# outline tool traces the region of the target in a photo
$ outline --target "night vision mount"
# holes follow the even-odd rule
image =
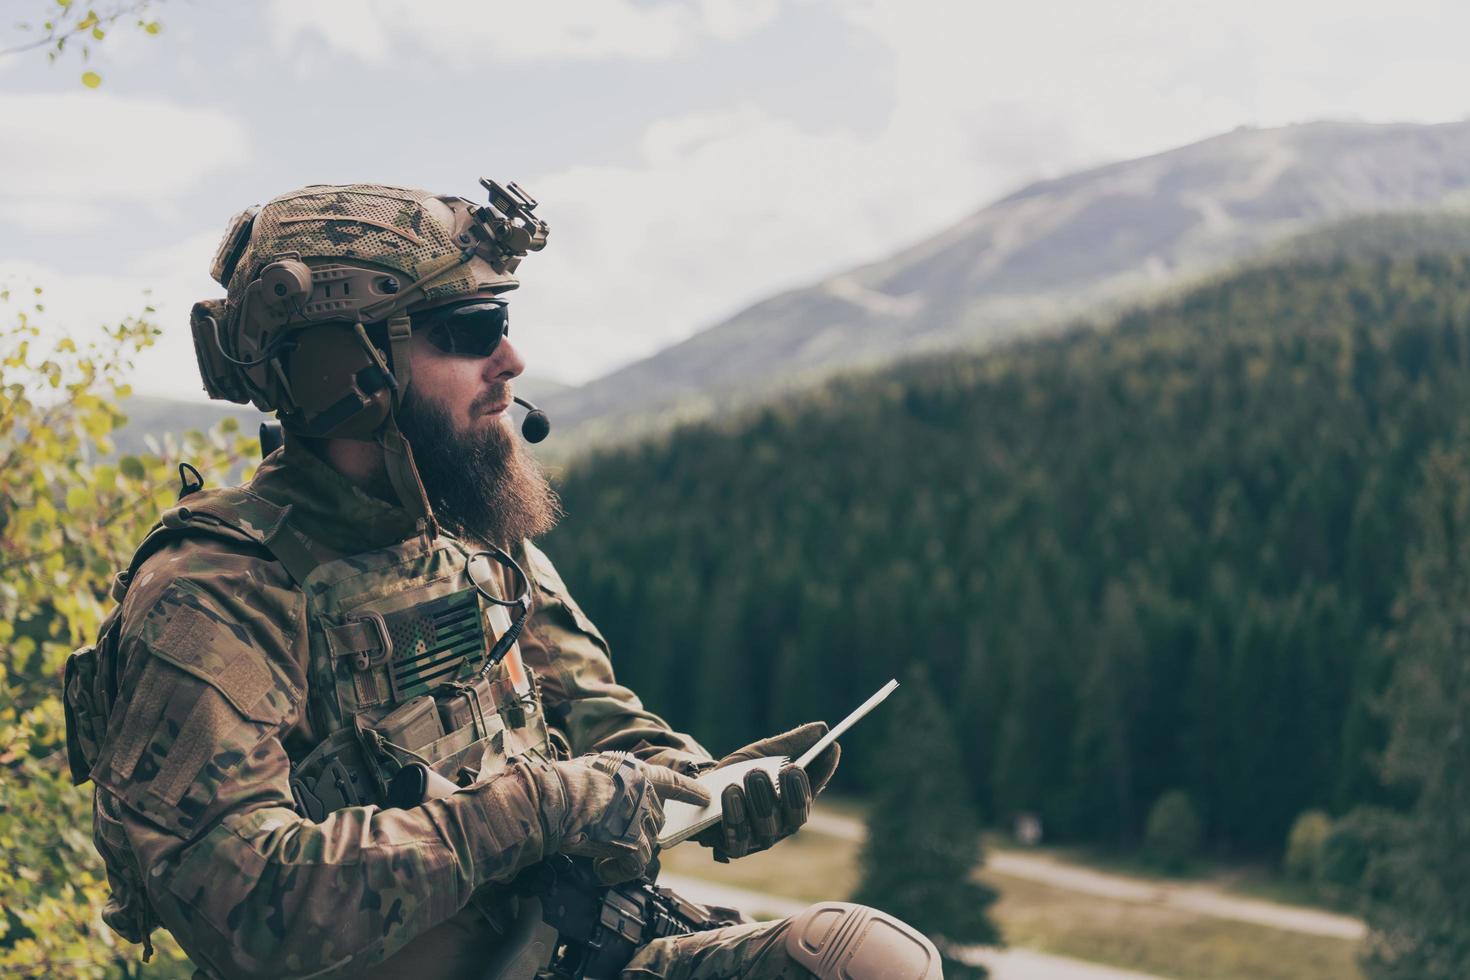
[[[489,194],[489,205],[475,209],[475,216],[480,220],[474,227],[482,242],[499,250],[510,271],[514,271],[519,259],[531,251],[539,251],[545,247],[549,231],[548,225],[533,214],[538,202],[513,181],[504,186],[491,179],[483,177],[478,181]]]

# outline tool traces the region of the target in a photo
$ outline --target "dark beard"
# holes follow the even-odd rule
[[[475,543],[496,545],[510,550],[523,539],[538,537],[554,528],[562,513],[559,500],[538,463],[524,451],[506,425],[494,424],[482,432],[457,434],[447,412],[410,391],[397,415],[399,428],[411,446],[416,466],[437,521],[452,533]]]

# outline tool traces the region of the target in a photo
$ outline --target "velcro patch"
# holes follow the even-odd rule
[[[246,646],[224,625],[192,605],[178,605],[170,611],[168,623],[152,646],[154,654],[216,688],[239,713],[255,721],[272,721],[273,714],[261,700],[274,687],[271,671],[265,662]]]
[[[152,791],[170,806],[176,805],[210,759],[218,753],[221,746],[238,737],[239,721],[215,689],[206,689],[190,711],[153,781]]]

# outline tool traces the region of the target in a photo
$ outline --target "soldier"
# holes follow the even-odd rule
[[[727,763],[768,755],[798,756],[826,731],[815,722],[715,761],[693,738],[672,730],[614,678],[606,643],[532,539],[556,523],[557,498],[507,424],[513,382],[525,365],[509,340],[506,295],[522,257],[545,246],[548,229],[523,191],[485,181],[490,204],[380,185],[308,186],[235,217],[211,268],[228,297],[197,303],[190,320],[207,393],[278,413],[286,438],[245,487],[186,488],[114,583],[115,609],[97,642],[67,665],[68,732],[74,776],[95,781],[94,834],[114,891],[103,918],[130,941],[144,943],[159,924],[171,931],[204,976],[527,977],[552,965],[556,942],[519,949],[510,938],[535,909],[511,883],[543,860],[581,859],[605,885],[651,875],[663,801],[709,802],[695,775]],[[870,908],[828,902],[781,923],[739,923],[711,912],[696,932],[648,941],[616,967],[626,977],[940,976],[932,944],[906,925]],[[787,765],[775,781],[757,771],[723,793],[724,821],[699,837],[723,861],[765,848],[797,829],[838,763],[835,744],[806,771]],[[449,789],[435,799],[404,789],[416,772]]]

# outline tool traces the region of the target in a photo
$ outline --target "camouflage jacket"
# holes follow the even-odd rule
[[[446,799],[406,810],[348,805],[315,822],[303,813],[290,788],[293,769],[341,722],[313,709],[312,685],[329,676],[313,660],[307,596],[268,549],[214,536],[186,536],[168,543],[136,568],[123,600],[117,638],[117,698],[90,772],[95,783],[94,836],[107,863],[115,894],[104,918],[136,942],[156,924],[165,925],[204,972],[222,976],[391,975],[412,973],[419,978],[474,975],[494,943],[494,933],[471,900],[557,847],[561,800],[546,798],[546,781],[535,778],[536,761],[518,762]],[[521,659],[536,679],[545,721],[577,753],[624,749],[657,763],[686,769],[710,757],[693,739],[673,731],[614,678],[606,642],[577,605],[545,555],[526,542],[514,554],[533,582],[534,607],[519,643]],[[290,442],[264,462],[247,489],[290,512],[290,525],[313,542],[340,555],[366,554],[416,537],[405,511],[364,493],[307,450]]]

